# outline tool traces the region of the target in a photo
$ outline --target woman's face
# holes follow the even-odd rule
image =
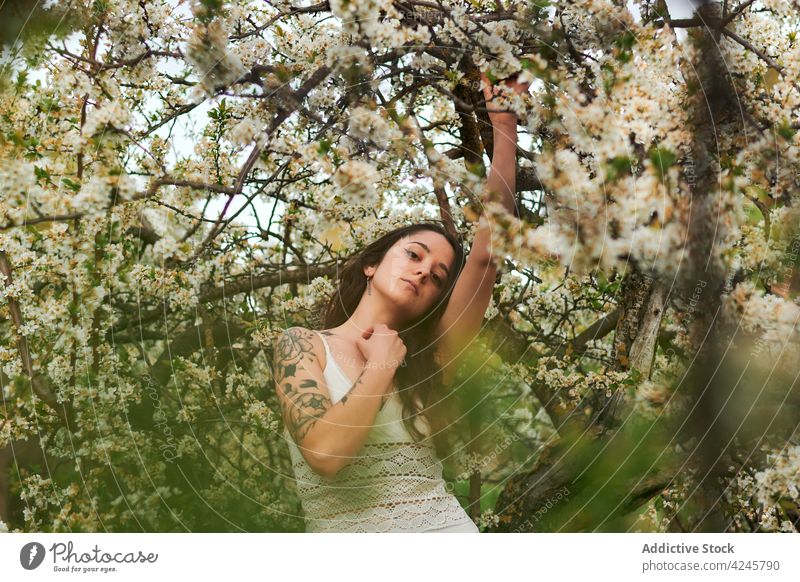
[[[424,230],[413,233],[397,241],[388,251],[374,273],[372,281],[373,292],[377,291],[389,298],[408,315],[409,320],[428,312],[439,300],[448,286],[450,277],[454,276],[453,267],[455,252],[445,237],[433,231]]]

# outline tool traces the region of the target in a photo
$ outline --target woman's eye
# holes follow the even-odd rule
[[[407,250],[406,249],[407,254],[414,258],[415,259],[419,259],[418,254],[413,251]],[[432,277],[439,285],[442,281],[441,277],[434,273],[433,275],[432,273]]]

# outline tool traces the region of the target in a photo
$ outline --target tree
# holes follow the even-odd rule
[[[788,0],[709,3],[689,19],[672,18],[664,2],[589,0],[568,3],[455,1],[196,2],[190,11],[165,1],[72,3],[77,31],[65,39],[31,37],[2,98],[0,227],[2,410],[0,421],[0,521],[25,531],[292,531],[303,529],[271,379],[272,341],[286,326],[316,325],[340,264],[378,234],[418,218],[438,218],[467,235],[479,214],[492,226],[502,270],[483,330],[455,388],[469,416],[454,432],[459,445],[445,464],[453,490],[487,530],[797,530],[800,409],[797,376],[798,150],[798,18]],[[516,74],[533,84],[531,97],[506,96],[520,121],[517,213],[510,215],[483,188],[492,136],[480,87],[481,70],[494,80]]]

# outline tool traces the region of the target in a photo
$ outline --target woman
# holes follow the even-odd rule
[[[284,331],[275,346],[275,378],[298,488],[309,531],[479,532],[455,497],[446,491],[439,459],[449,407],[446,389],[453,377],[458,356],[479,331],[494,285],[497,270],[489,251],[489,231],[484,227],[478,228],[466,262],[460,242],[435,223],[420,223],[393,231],[375,241],[346,265],[326,316],[326,330],[319,332],[296,327]],[[485,96],[494,135],[494,154],[488,182],[489,189],[501,194],[504,205],[513,212],[516,163],[516,114],[500,111],[491,103],[495,90],[483,74]],[[512,81],[507,84],[518,92],[527,91],[527,85]]]

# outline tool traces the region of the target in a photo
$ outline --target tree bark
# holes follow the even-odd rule
[[[697,183],[691,184],[692,218],[689,227],[688,247],[689,257],[688,268],[681,278],[684,288],[697,290],[698,297],[693,320],[692,337],[696,355],[688,372],[686,385],[691,392],[694,404],[685,425],[684,438],[697,438],[697,444],[689,454],[689,464],[697,469],[698,480],[694,493],[686,502],[696,504],[695,514],[700,517],[691,526],[693,531],[725,532],[727,519],[719,505],[724,492],[721,482],[726,469],[725,450],[731,436],[725,426],[725,402],[732,387],[725,379],[724,347],[732,333],[720,319],[725,278],[724,267],[715,247],[715,223],[722,219],[715,214],[720,193],[718,172],[719,162],[711,155],[718,150],[720,136],[740,131],[736,93],[729,80],[724,59],[719,50],[719,39],[722,20],[722,5],[717,2],[708,2],[697,9],[696,15],[704,25],[693,32],[698,48],[693,66],[684,73],[699,84],[692,106],[693,145],[691,153]]]

